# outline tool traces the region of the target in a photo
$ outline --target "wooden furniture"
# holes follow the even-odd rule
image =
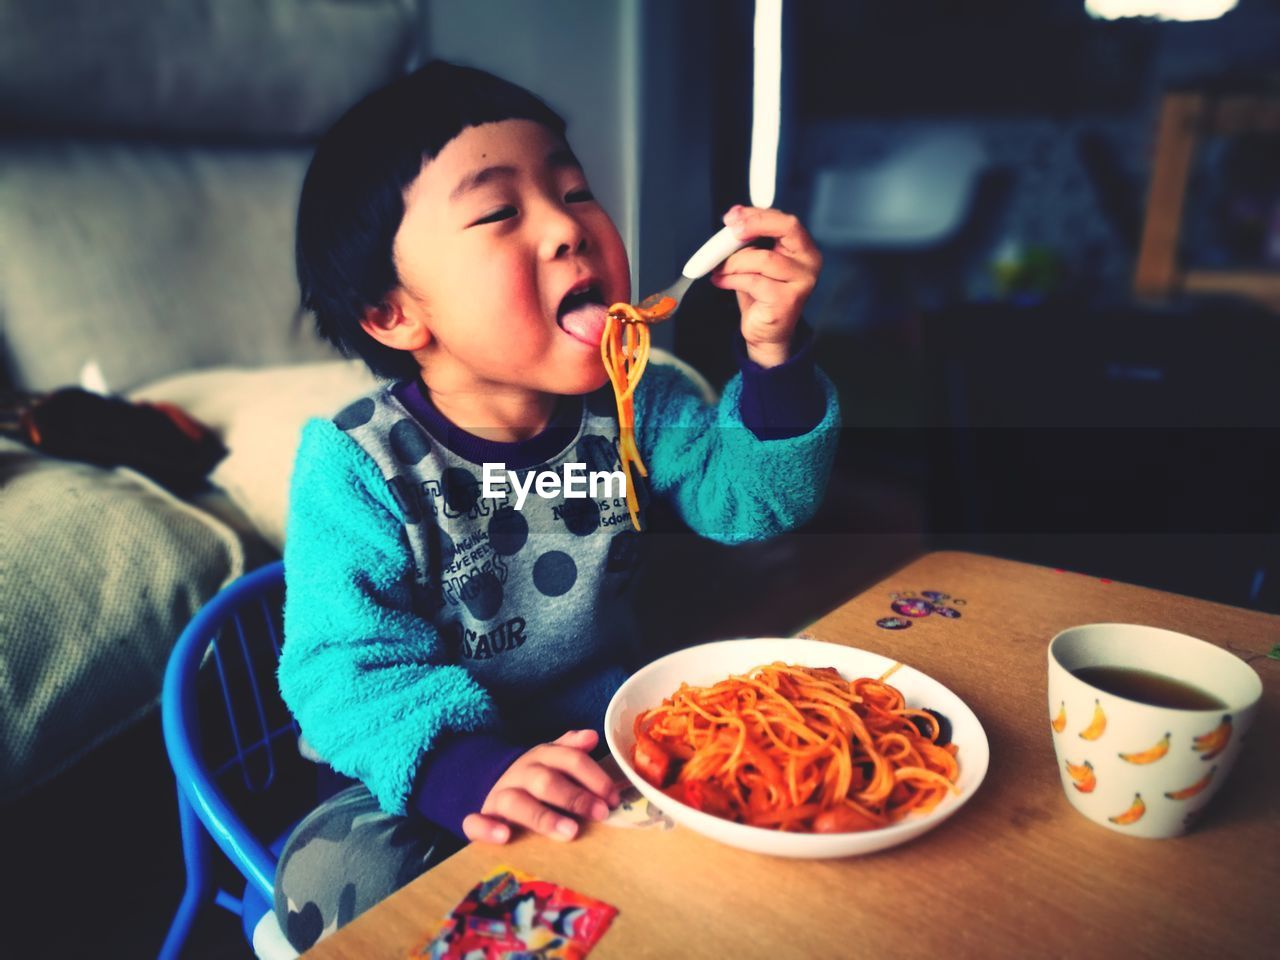
[[[1164,299],[1175,293],[1228,294],[1252,298],[1280,312],[1280,271],[1259,269],[1223,270],[1183,269],[1177,259],[1185,196],[1196,150],[1202,138],[1209,135],[1238,135],[1251,132],[1280,133],[1280,96],[1211,96],[1195,92],[1171,93],[1164,98],[1159,119],[1146,216],[1134,278],[1134,294],[1141,298]]]
[[[804,635],[893,655],[938,679],[967,701],[984,724],[991,746],[991,768],[978,794],[948,822],[905,846],[867,857],[827,861],[780,860],[724,847],[683,828],[623,828],[593,823],[572,844],[526,835],[503,847],[471,845],[313,948],[308,958],[363,960],[408,957],[473,885],[496,865],[505,864],[614,904],[620,912],[592,955],[603,958],[950,957],[1255,957],[1280,943],[1280,911],[1275,910],[1275,884],[1280,868],[1280,661],[1267,656],[1280,641],[1280,618],[1077,574],[964,553],[927,554],[811,625]],[[1231,780],[1196,832],[1172,841],[1127,838],[1092,824],[1068,806],[1056,771],[1046,698],[1047,643],[1067,626],[1102,621],[1138,622],[1180,630],[1227,647],[1249,661],[1264,680],[1264,704]],[[880,629],[875,621],[890,614],[891,593],[911,590],[949,593],[962,618],[924,617],[905,630]]]

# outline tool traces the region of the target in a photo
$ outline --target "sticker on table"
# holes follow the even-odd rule
[[[631,828],[650,828],[655,827],[665,831],[675,828],[675,822],[655,805],[644,797],[634,785],[629,782],[623,774],[615,758],[610,754],[599,761],[601,767],[612,779],[620,794],[620,801],[603,822],[607,826]]]
[[[512,956],[524,956],[563,960],[582,960],[604,935],[618,911],[609,904],[502,865],[471,889],[445,920],[434,936],[410,956],[446,960],[473,958],[480,960]]]
[[[655,827],[665,831],[673,829],[675,825],[674,821],[648,800],[632,785],[622,791],[620,802],[603,822],[607,826],[630,828],[650,828]]]
[[[948,619],[957,619],[961,617],[960,611],[952,607],[938,605],[933,606],[933,613]]]
[[[926,600],[915,598],[901,598],[891,603],[891,608],[895,613],[908,617],[917,618],[928,616],[933,610],[933,605]]]
[[[950,599],[949,594],[943,592],[930,590],[921,591],[921,596],[933,603],[939,603]]]
[[[891,630],[900,630],[909,628],[913,625],[911,620],[898,617],[885,617],[876,621],[876,625],[881,628]]]

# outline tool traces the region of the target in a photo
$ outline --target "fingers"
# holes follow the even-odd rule
[[[610,776],[583,750],[556,742],[537,748],[530,758],[536,774],[536,767],[540,766],[570,777],[596,797],[612,805],[617,805],[618,792]],[[596,734],[590,733],[594,741]]]
[[[802,261],[816,272],[821,267],[821,256],[808,232],[796,216],[777,210],[734,205],[725,215],[724,221],[740,239],[748,241],[764,237],[775,238],[778,252]]]
[[[573,730],[568,731],[552,742],[557,745],[569,746],[575,749],[589,751],[599,743],[599,735],[591,729]]]
[[[493,792],[487,800],[483,812],[487,817],[498,818],[514,826],[523,827],[548,837],[560,840],[572,840],[577,834],[580,824],[571,817],[539,800],[525,789],[509,788]]]
[[[745,248],[734,254],[712,273],[713,282],[719,277],[736,274],[758,274],[771,280],[788,283],[808,281],[812,274],[794,259],[772,250]]]
[[[754,303],[771,305],[778,299],[779,285],[778,281],[756,274],[744,274],[723,275],[712,280],[713,284],[722,289],[731,290],[747,294]]]
[[[711,281],[719,288],[736,291],[743,316],[743,334],[750,344],[753,338],[768,342],[789,340],[805,303],[815,288],[822,263],[821,255],[808,233],[796,217],[778,210],[734,206],[725,215],[725,221],[743,241],[769,236],[775,241],[771,249],[747,248],[737,252],[712,274]]]
[[[581,818],[601,820],[607,816],[609,808],[606,801],[554,767],[540,765],[531,767],[526,773],[521,784],[513,785],[514,789],[522,790],[540,802]]]
[[[507,770],[487,796],[480,812],[469,816],[463,821],[463,830],[469,839],[497,843],[507,842],[512,827],[523,827],[559,840],[573,839],[579,831],[578,819],[603,820],[620,801],[620,792],[610,777],[587,753],[598,744],[599,736],[594,730],[568,731],[553,742],[536,746],[524,754]]]
[[[792,279],[786,280],[756,272],[726,272],[711,276],[711,282],[719,288],[748,294],[755,303],[780,306],[803,303],[814,290],[816,283],[811,274],[799,273]]]
[[[474,812],[463,819],[462,826],[464,834],[469,841],[499,844],[505,843],[510,839],[511,831],[508,824],[497,818]]]

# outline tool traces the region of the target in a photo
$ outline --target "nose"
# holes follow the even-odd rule
[[[539,253],[544,260],[552,260],[584,252],[589,246],[589,235],[584,226],[572,212],[559,205],[550,203],[545,206],[539,219]]]

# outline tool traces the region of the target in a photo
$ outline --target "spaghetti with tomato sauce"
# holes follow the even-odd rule
[[[931,810],[949,793],[958,793],[958,747],[949,741],[949,724],[934,711],[908,708],[901,692],[880,678],[844,679],[835,669],[798,666],[775,662],[705,687],[683,684],[673,695],[635,718],[632,762],[641,776],[676,800],[707,813],[739,823],[787,831],[829,833],[876,829]]]
[[[601,356],[615,394],[620,431],[619,452],[622,467],[627,475],[626,499],[633,525],[637,531],[641,530],[638,499],[635,491],[636,473],[647,478],[648,473],[635,441],[633,396],[648,362],[650,351],[650,323],[664,319],[675,309],[676,301],[668,296],[647,300],[638,306],[622,302],[611,305],[606,312],[606,321],[601,343]]]

